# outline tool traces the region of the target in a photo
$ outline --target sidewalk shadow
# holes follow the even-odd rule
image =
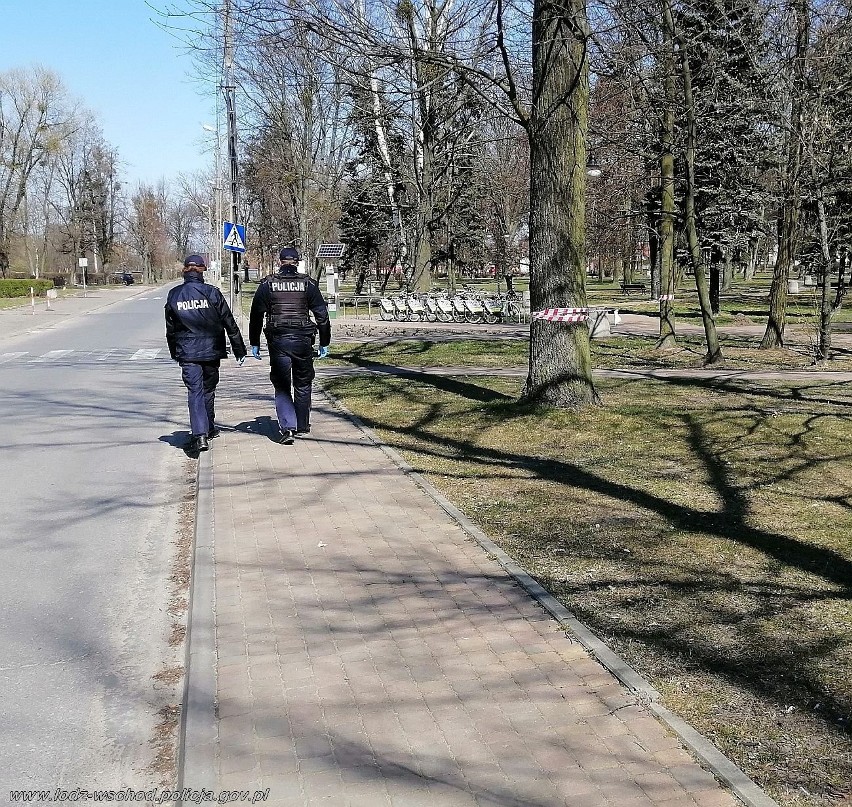
[[[256,417],[252,420],[242,422],[230,428],[234,431],[241,432],[265,437],[273,442],[278,442],[280,432],[277,420],[266,415]]]
[[[175,448],[182,450],[186,456],[194,459],[198,459],[199,453],[197,450],[190,450],[189,447],[191,436],[190,432],[185,430],[180,430],[158,437],[159,441],[163,442]]]

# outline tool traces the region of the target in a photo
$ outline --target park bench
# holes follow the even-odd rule
[[[647,289],[645,283],[631,283],[621,282],[620,286],[622,293],[629,296],[631,292],[636,291],[642,293],[646,293]]]

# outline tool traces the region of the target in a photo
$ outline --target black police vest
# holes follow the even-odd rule
[[[271,303],[268,318],[268,326],[274,330],[284,330],[291,328],[303,327],[310,323],[307,293],[308,279],[306,275],[298,274],[278,274],[270,277],[267,281]]]

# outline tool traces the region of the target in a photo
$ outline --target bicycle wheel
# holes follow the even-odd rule
[[[519,305],[513,301],[509,301],[506,305],[506,316],[515,320],[520,321],[522,314],[521,309]]]

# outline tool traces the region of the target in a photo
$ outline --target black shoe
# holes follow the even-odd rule
[[[190,445],[190,449],[193,451],[201,452],[209,449],[209,445],[207,435],[194,435],[191,440]]]
[[[298,429],[298,427],[295,431],[295,435],[298,436],[309,434],[310,434],[311,430],[311,429],[310,425],[303,429]]]
[[[221,433],[220,429],[214,426],[207,432],[207,437],[211,439],[219,437]]]
[[[281,430],[278,441],[280,444],[287,445],[291,445],[295,442],[294,437],[295,433],[294,430],[289,429]]]

